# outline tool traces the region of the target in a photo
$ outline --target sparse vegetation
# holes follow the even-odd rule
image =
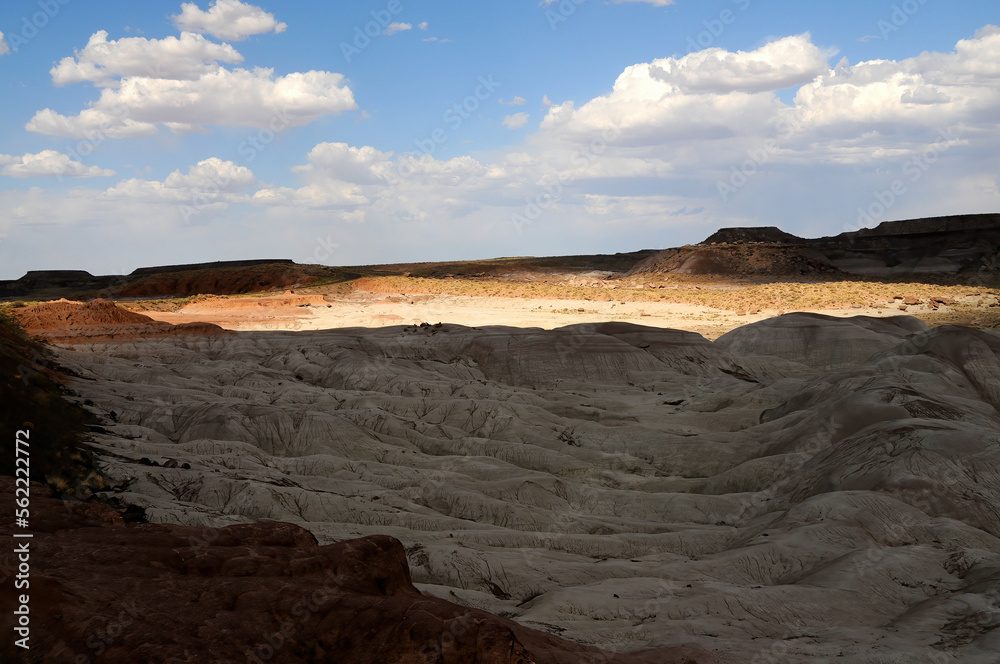
[[[731,283],[686,277],[665,279],[654,282],[627,280],[600,281],[594,286],[578,286],[565,284],[536,282],[526,283],[495,279],[470,279],[462,278],[436,279],[420,277],[384,276],[360,278],[352,283],[355,289],[380,293],[432,294],[483,297],[534,298],[630,302],[664,302],[695,305],[731,311],[762,309],[830,309],[849,308],[856,304],[867,307],[890,306],[897,295],[925,300],[935,297],[959,298],[971,295],[989,296],[995,290],[974,285],[950,285],[916,282],[906,283],[854,280],[815,282]]]

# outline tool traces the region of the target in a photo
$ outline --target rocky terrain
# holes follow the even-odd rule
[[[769,277],[833,277],[838,274],[874,277],[900,278],[915,275],[955,275],[995,277],[1000,263],[1000,214],[977,214],[880,223],[874,227],[845,232],[833,237],[801,238],[772,227],[722,228],[700,244],[667,250],[653,255],[633,266],[625,276],[660,274],[707,275],[738,278]]]
[[[31,551],[34,565],[30,580],[33,639],[27,654],[6,637],[0,645],[3,662],[204,663],[248,662],[382,664],[386,662],[488,662],[492,664],[591,662],[606,664],[714,664],[724,662],[692,645],[624,656],[576,644],[480,611],[421,594],[412,584],[403,547],[393,538],[378,535],[319,547],[309,531],[289,523],[260,523],[213,529],[171,525],[127,524],[115,509],[101,503],[57,500],[42,485],[34,485]],[[5,633],[10,635],[15,595],[4,592],[2,604]],[[14,479],[0,476],[0,493],[14,493]],[[7,538],[13,529],[12,515],[0,519],[0,531]],[[2,572],[7,581],[13,572],[8,558]]]
[[[176,325],[154,320],[148,316],[123,309],[104,299],[97,299],[86,303],[63,300],[16,309],[19,321],[27,333],[54,343],[78,342],[82,340],[95,341],[109,341],[118,338],[153,337],[183,334],[214,335],[226,332],[220,327],[211,323],[193,322]]]
[[[226,295],[278,291],[312,285],[341,284],[378,276],[395,275],[436,280],[463,279],[509,284],[546,283],[570,285],[615,279],[694,277],[713,282],[721,280],[790,280],[827,281],[861,277],[900,280],[918,277],[951,283],[958,279],[995,284],[1000,266],[1000,214],[979,214],[888,222],[831,237],[801,238],[774,227],[723,228],[697,245],[605,255],[503,258],[484,260],[354,266],[337,268],[317,265],[299,265],[287,259],[235,261],[139,268],[126,275],[94,276],[82,270],[34,270],[15,280],[0,281],[0,300],[106,299],[177,298],[211,294]]]
[[[13,474],[9,431],[32,430],[32,493],[34,649],[30,654],[0,646],[3,662],[238,662],[675,663],[726,663],[996,664],[1000,641],[1000,293],[995,290],[1000,216],[976,215],[889,223],[829,238],[802,239],[773,228],[723,229],[697,246],[616,255],[331,268],[279,262],[154,267],[108,281],[76,271],[38,272],[0,285],[0,293],[46,299],[73,292],[133,297],[127,309],[105,299],[0,306],[0,388],[5,476]],[[10,553],[0,555],[0,576],[9,584],[16,566]],[[1,625],[9,633],[14,609],[4,604]],[[13,494],[12,479],[0,476],[0,490]],[[15,528],[10,514],[0,520],[5,535]]]
[[[997,334],[958,327],[934,328],[910,317],[879,319],[790,314],[739,328],[711,342],[696,334],[621,323],[571,326],[554,330],[434,325],[203,337],[189,335],[63,347],[57,357],[79,377],[71,382],[80,402],[107,423],[93,435],[111,498],[142,508],[153,523],[214,528],[276,520],[305,527],[324,546],[360,537],[390,536],[400,541],[419,592],[589,646],[626,653],[694,644],[712,656],[763,662],[993,662],[1000,645],[1000,388]]]
[[[313,283],[322,279],[335,281],[343,278],[342,273],[322,266],[302,266],[286,259],[234,261],[138,268],[127,275],[108,275],[96,276],[82,270],[44,270],[30,271],[16,280],[0,281],[0,299],[37,300],[115,298],[184,297],[202,293],[223,294],[236,294],[283,288],[293,285]]]

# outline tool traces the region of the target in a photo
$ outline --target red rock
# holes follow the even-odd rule
[[[190,323],[175,325],[155,320],[145,315],[126,310],[105,299],[98,299],[85,303],[64,299],[12,310],[14,314],[28,333],[55,343],[84,343],[142,337],[170,336],[177,334],[224,334],[228,332],[217,325],[206,323]]]
[[[586,661],[607,664],[708,664],[728,661],[692,645],[631,654],[616,654],[567,641],[483,612],[422,595],[412,584],[402,543],[389,536],[373,536],[320,546],[307,530],[289,523],[266,522],[215,529],[173,525],[128,524],[109,506],[100,503],[56,500],[42,484],[31,484],[30,597],[31,651],[17,649],[12,638],[15,596],[7,591],[2,595],[0,627],[6,636],[0,646],[2,662],[43,661],[47,663],[97,661],[102,664],[236,662],[379,664],[391,662],[443,662],[467,664],[555,664]],[[0,516],[0,536],[12,543],[13,509]],[[0,476],[0,494],[14,495],[14,478]]]

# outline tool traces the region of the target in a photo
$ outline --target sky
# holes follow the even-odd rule
[[[107,0],[6,0],[0,10],[0,279],[14,279],[34,269],[81,269],[96,274],[126,274],[141,266],[270,257],[332,265],[624,252],[697,243],[722,226],[774,226],[805,237],[832,235],[889,220],[1000,211],[1000,8],[995,0],[845,0],[833,4],[782,0],[394,0],[252,4],[234,0],[114,2]]]

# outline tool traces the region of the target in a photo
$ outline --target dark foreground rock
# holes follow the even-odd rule
[[[391,536],[372,536],[319,547],[310,532],[290,523],[264,522],[216,529],[170,525],[128,524],[110,507],[101,503],[57,500],[43,485],[31,485],[30,589],[16,591],[30,593],[30,650],[14,646],[15,593],[9,591],[16,572],[14,557],[5,552],[1,658],[3,662],[86,662],[115,663],[275,662],[523,664],[585,663],[590,664],[706,664],[724,660],[693,646],[663,649],[639,654],[615,654],[576,644],[483,612],[422,595],[412,584],[403,546]],[[15,525],[6,509],[0,531],[8,543]],[[14,495],[14,478],[0,476],[0,494]]]

